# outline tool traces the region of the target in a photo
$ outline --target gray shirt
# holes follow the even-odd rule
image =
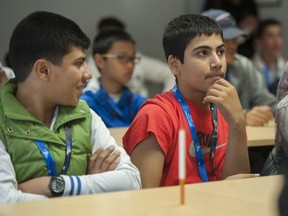
[[[229,82],[234,85],[237,90],[243,110],[248,110],[256,106],[260,106],[265,105],[270,106],[274,114],[275,114],[277,103],[276,97],[268,91],[260,72],[256,69],[251,61],[247,58],[241,55],[236,54],[233,64],[227,66],[227,71],[229,78]]]

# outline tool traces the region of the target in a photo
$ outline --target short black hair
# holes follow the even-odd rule
[[[173,19],[173,20],[169,22],[164,31],[162,44],[163,46],[166,58],[168,61],[169,54],[179,59],[183,64],[184,60],[184,53],[186,48],[191,41],[193,39],[197,36],[205,35],[210,36],[214,34],[220,34],[223,40],[223,33],[221,27],[212,19],[206,16],[192,14],[182,15]]]
[[[63,56],[69,53],[72,47],[76,46],[86,50],[90,44],[90,40],[75,22],[60,15],[54,13],[43,11],[38,11],[32,13],[26,17],[17,25],[12,34],[9,46],[9,53],[12,67],[14,71],[17,82],[23,82],[31,72],[33,64],[40,58],[44,58],[56,65],[61,65]]]
[[[97,28],[98,32],[105,31],[105,30],[114,29],[125,30],[126,27],[124,23],[118,19],[114,17],[105,17],[101,19],[98,24]]]
[[[104,54],[108,52],[111,48],[114,42],[121,41],[127,41],[132,43],[135,44],[135,42],[134,40],[129,33],[126,32],[121,30],[113,29],[115,30],[108,30],[101,32],[97,35],[96,36],[93,43],[93,47],[92,54],[95,55],[96,53],[100,54]]]
[[[267,28],[268,27],[274,25],[276,25],[282,27],[282,23],[279,21],[273,18],[267,18],[269,19],[262,20],[259,22],[256,33],[256,38],[261,38],[263,36],[264,32]]]

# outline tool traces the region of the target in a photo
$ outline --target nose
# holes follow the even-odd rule
[[[133,61],[127,61],[126,66],[130,68],[130,69],[134,69],[135,65],[134,59]]]
[[[210,65],[211,69],[218,69],[218,70],[222,68],[223,64],[222,66],[222,62],[220,58],[225,58],[222,56],[220,57],[215,53],[212,58],[211,60],[211,64]]]
[[[86,62],[84,66],[83,78],[84,80],[88,80],[92,78],[92,73],[87,64]]]

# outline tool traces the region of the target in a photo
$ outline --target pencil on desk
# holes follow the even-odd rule
[[[179,131],[178,138],[178,145],[179,157],[178,155],[179,161],[178,168],[179,172],[179,176],[180,194],[180,204],[183,205],[184,205],[185,201],[185,191],[184,189],[186,173],[186,168],[185,153],[186,147],[185,149],[186,143],[186,134],[184,129],[180,129]]]

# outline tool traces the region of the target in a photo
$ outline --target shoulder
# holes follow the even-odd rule
[[[235,60],[233,64],[234,69],[237,70],[241,71],[244,74],[254,75],[259,73],[260,74],[260,72],[258,72],[258,70],[254,65],[252,61],[246,57],[239,54],[236,54],[235,56]]]
[[[236,54],[235,57],[235,62],[238,63],[242,64],[244,66],[248,64],[248,65],[252,65],[252,61],[248,58],[245,56],[238,54]]]
[[[175,108],[175,107],[178,103],[171,90],[167,92],[161,94],[157,94],[153,99],[148,99],[143,105],[143,107],[158,107],[158,109],[160,109],[164,111],[170,111],[170,110]]]

